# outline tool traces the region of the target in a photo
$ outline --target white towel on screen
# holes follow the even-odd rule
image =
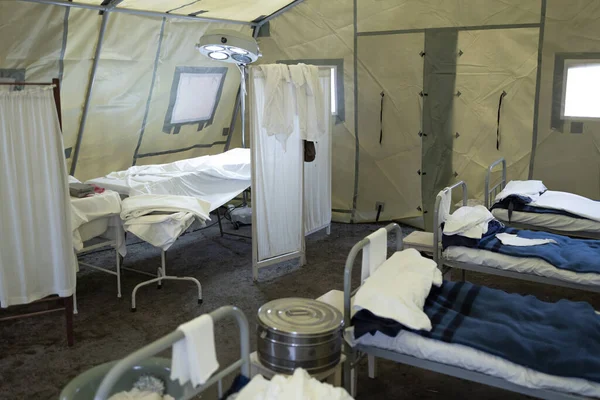
[[[179,326],[178,329],[184,333],[185,337],[174,344],[173,349],[171,371],[171,380],[178,381],[182,386],[190,380],[194,387],[204,384],[219,367],[216,355],[213,324],[212,316],[205,314],[186,323]]]
[[[387,257],[387,232],[385,228],[381,228],[367,237],[370,242],[363,250],[362,266],[361,273],[361,282],[364,282],[378,267],[384,263]]]

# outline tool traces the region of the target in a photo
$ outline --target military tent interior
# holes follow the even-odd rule
[[[433,232],[437,213],[436,194],[461,180],[466,183],[469,205],[483,204],[489,193],[485,180],[500,181],[503,171],[488,166],[503,158],[508,181],[541,181],[548,188],[600,201],[600,1],[589,0],[1,0],[0,5],[0,159],[1,221],[0,292],[0,399],[93,399],[67,393],[67,385],[95,379],[95,389],[109,369],[94,377],[80,375],[105,363],[117,360],[175,330],[181,324],[223,306],[238,306],[250,321],[251,350],[258,350],[254,327],[258,308],[271,300],[293,297],[315,299],[332,290],[344,290],[344,265],[351,248],[365,236],[395,221],[405,237],[412,232]],[[115,189],[97,182],[120,174],[124,182],[156,165],[171,177],[182,171],[167,168],[191,168],[190,160],[214,160],[229,155],[233,176],[245,168],[246,178],[217,201],[187,194],[177,218],[185,219],[172,241],[157,244],[143,235],[147,222],[136,222],[133,191],[114,196],[120,207],[102,229],[117,233],[96,246],[73,246],[70,228],[79,215],[68,210],[74,182],[93,183],[97,196]],[[369,355],[338,383],[354,398],[424,399],[469,398],[592,398],[600,395],[593,385],[578,395],[512,383],[503,384],[483,370],[476,376],[423,364],[379,359]],[[269,96],[268,68],[305,74],[314,73],[320,86],[304,98],[325,100],[326,139],[317,140],[317,163],[305,163],[301,139],[276,147],[263,132],[262,95]],[[553,286],[500,274],[468,272],[468,282],[553,302],[563,299],[588,303],[600,310],[599,290],[580,291],[571,285]],[[238,37],[258,45],[256,62],[225,62],[199,52],[201,39],[214,35]],[[57,106],[58,116],[43,116],[62,135],[40,142],[28,138],[28,130],[42,132],[30,113],[18,127],[7,122],[16,117],[25,93]],[[215,339],[222,367],[240,355],[235,324],[216,325]],[[33,289],[10,282],[25,282],[25,275],[69,289],[37,292],[32,296],[10,297],[7,292]],[[46,260],[64,265],[62,276],[40,271]],[[173,185],[148,197],[182,195]],[[210,388],[202,397],[222,398],[220,389]],[[55,84],[46,99],[37,84]],[[159,219],[172,210],[158,208],[149,217]],[[451,193],[453,206],[463,198],[457,189]],[[233,213],[251,209],[238,222]],[[445,278],[465,279],[456,270]],[[153,278],[144,284],[139,270]],[[62,317],[67,316],[67,340]],[[39,213],[53,214],[52,222]],[[26,273],[15,267],[28,264]]]

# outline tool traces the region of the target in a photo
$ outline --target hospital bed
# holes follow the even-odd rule
[[[498,220],[510,226],[521,229],[540,230],[567,236],[596,239],[600,239],[600,223],[596,220],[566,212],[531,205],[524,207],[522,206],[510,211],[506,206],[495,201],[497,195],[507,187],[507,167],[505,158],[501,158],[489,166],[487,172],[485,180],[485,205]],[[600,202],[595,205],[593,201],[577,196],[560,192],[553,192],[547,191],[546,198],[550,194],[554,194],[570,196],[577,200],[581,200],[591,206],[594,213],[600,215]],[[497,184],[491,185],[492,173],[501,164],[501,179]],[[544,199],[544,193],[539,197]]]
[[[354,339],[354,327],[349,324],[353,313],[352,302],[360,287],[352,291],[352,271],[358,254],[370,245],[369,237],[358,242],[351,250],[345,264],[344,279],[343,307],[346,326],[344,334],[347,345],[345,349],[346,359],[344,366],[345,389],[356,388],[356,367],[362,356],[369,356],[369,376],[374,379],[376,373],[375,360],[380,358],[487,385],[538,398],[558,400],[589,398],[590,393],[600,396],[600,384],[577,379],[556,377],[538,372],[473,348],[428,338],[403,330],[395,337],[386,336],[379,332],[375,335],[366,335],[358,340]],[[386,226],[387,232],[396,232],[396,251],[401,250],[403,246],[401,229],[396,223]],[[571,394],[578,391],[584,394]]]
[[[487,250],[458,246],[451,246],[442,251],[442,237],[441,226],[445,221],[443,216],[449,214],[449,209],[444,210],[444,206],[449,208],[450,200],[444,205],[443,197],[452,198],[452,190],[462,188],[463,198],[463,204],[467,205],[467,184],[461,181],[439,193],[436,199],[434,214],[434,250],[433,255],[440,268],[444,266],[465,271],[472,271],[529,281],[600,293],[600,274],[594,273],[581,273],[557,268],[540,258],[526,257],[516,257]]]

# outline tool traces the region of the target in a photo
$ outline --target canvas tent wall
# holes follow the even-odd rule
[[[104,16],[96,11],[12,1],[0,2],[0,34],[13,40],[0,42],[0,77],[25,73],[28,81],[63,76],[65,139],[70,164],[80,136],[76,174],[81,180],[138,164],[165,162],[217,152],[240,144],[239,114],[234,132],[230,132],[239,88],[239,73],[235,67],[228,68],[211,123],[174,125],[169,118],[178,67],[211,68],[226,66],[205,60],[193,49],[202,32],[226,25],[201,21],[202,17],[232,18],[242,21],[225,27],[251,34],[258,21],[289,3],[293,5],[256,32],[263,56],[258,63],[305,62],[336,67],[338,106],[333,138],[333,216],[336,221],[370,222],[378,218],[377,204],[385,204],[379,215],[380,220],[406,220],[422,226],[430,222],[435,193],[456,180],[468,181],[471,197],[482,198],[485,167],[500,156],[508,160],[510,179],[541,178],[552,188],[598,197],[600,190],[597,121],[574,124],[556,119],[557,85],[562,77],[557,66],[569,52],[600,56],[600,33],[594,22],[600,15],[600,6],[593,0],[562,1],[558,0],[320,0],[243,2],[206,0],[181,8],[187,1],[176,2],[127,0],[114,4],[128,13],[143,8],[153,13],[185,14],[185,20],[111,12],[106,25],[106,36],[98,58],[87,122],[79,136],[82,111]],[[98,4],[101,0],[84,0],[88,4]]]

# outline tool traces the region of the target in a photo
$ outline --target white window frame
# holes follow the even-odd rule
[[[568,83],[568,74],[570,69],[576,67],[583,67],[589,65],[596,65],[600,68],[600,59],[595,58],[593,59],[565,59],[564,63],[563,82],[561,102],[561,113],[560,115],[562,120],[572,122],[579,122],[600,121],[600,111],[598,117],[591,117],[569,116],[565,115],[566,111],[566,99]]]
[[[177,134],[184,125],[191,125],[198,124],[198,131],[213,123],[223,90],[228,71],[228,67],[176,67],[172,85],[170,99],[168,109],[166,113],[163,128],[163,132],[168,133],[173,133]],[[177,104],[180,91],[182,88],[180,84],[182,78],[187,75],[215,75],[213,76],[221,75],[221,79],[215,95],[214,102],[210,115],[206,118],[197,119],[193,118],[189,119],[185,118],[174,120],[175,108]]]

